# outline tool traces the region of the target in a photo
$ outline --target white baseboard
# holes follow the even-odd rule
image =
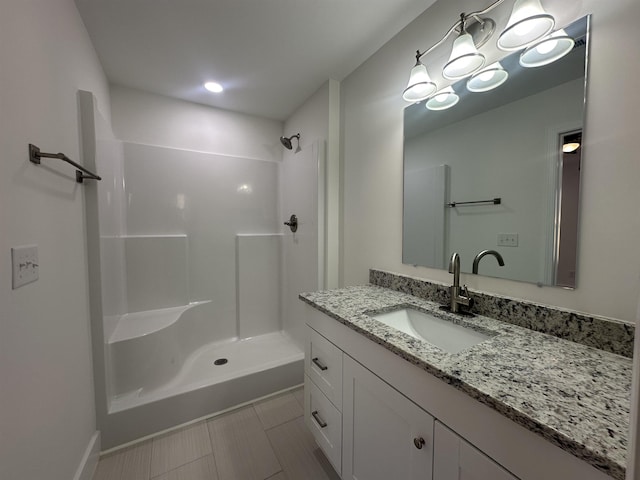
[[[74,477],[74,480],[91,480],[95,471],[99,459],[101,442],[100,439],[100,432],[96,431],[90,440]]]

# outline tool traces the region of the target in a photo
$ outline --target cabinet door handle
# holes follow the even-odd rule
[[[312,415],[317,424],[321,427],[319,428],[325,428],[327,425],[327,423],[323,421],[319,415],[317,410],[316,410],[312,412]]]
[[[424,438],[420,437],[417,437],[413,439],[413,442],[416,448],[418,449],[422,449],[426,442],[425,442]]]
[[[316,357],[312,359],[312,361],[321,371],[325,371],[329,368],[328,367],[319,361],[318,357]]]

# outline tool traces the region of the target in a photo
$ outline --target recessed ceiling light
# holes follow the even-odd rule
[[[204,87],[209,91],[215,93],[219,93],[223,91],[223,87],[219,84],[215,82],[208,82],[204,84]]]

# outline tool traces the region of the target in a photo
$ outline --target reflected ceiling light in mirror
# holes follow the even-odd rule
[[[519,62],[521,66],[529,68],[547,65],[561,58],[570,52],[573,48],[575,44],[575,40],[566,33],[564,29],[560,29],[538,42],[524,50],[520,56]]]
[[[249,184],[242,184],[237,187],[237,193],[242,194],[251,194],[252,192],[252,186]]]
[[[485,64],[485,56],[478,51],[471,35],[465,30],[465,14],[460,14],[460,35],[455,39],[449,59],[443,68],[443,76],[448,79],[460,79],[468,76],[478,71]]]
[[[204,85],[205,89],[213,93],[220,93],[223,91],[223,87],[218,83],[214,82],[206,82]]]
[[[553,16],[545,12],[541,5],[539,0],[516,0],[514,5],[505,30],[500,35],[497,42],[498,48],[508,51],[517,50],[531,44],[550,33],[553,29],[555,25],[555,20]]]
[[[472,76],[467,82],[467,89],[472,92],[484,92],[492,90],[505,83],[508,78],[508,73],[499,62],[495,62]]]
[[[436,91],[437,87],[435,83],[431,79],[424,64],[421,63],[420,58],[420,52],[417,50],[416,59],[416,63],[411,71],[409,81],[407,86],[403,92],[403,100],[411,102],[418,102],[427,98]]]
[[[580,147],[580,143],[576,142],[570,142],[572,143],[567,143],[563,144],[562,149],[563,153],[570,153],[574,152]]]
[[[450,108],[457,104],[459,100],[459,96],[455,92],[451,86],[449,86],[444,88],[439,91],[432,97],[427,100],[426,105],[427,109],[436,111],[443,110]]]

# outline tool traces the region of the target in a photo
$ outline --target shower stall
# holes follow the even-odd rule
[[[123,142],[114,137],[110,127],[97,110],[91,92],[80,92],[84,165],[96,168],[105,180],[86,189],[86,212],[97,415],[103,450],[303,383],[302,319],[294,318],[298,289],[322,289],[321,235],[323,218],[322,203],[323,142],[318,141],[308,148],[285,153],[282,161],[268,161]],[[305,170],[306,198],[301,199],[300,228],[295,234],[282,224],[292,212],[284,211],[287,195],[281,191],[282,179],[297,172],[286,171],[289,164]],[[297,262],[309,262],[305,281],[300,280]]]

